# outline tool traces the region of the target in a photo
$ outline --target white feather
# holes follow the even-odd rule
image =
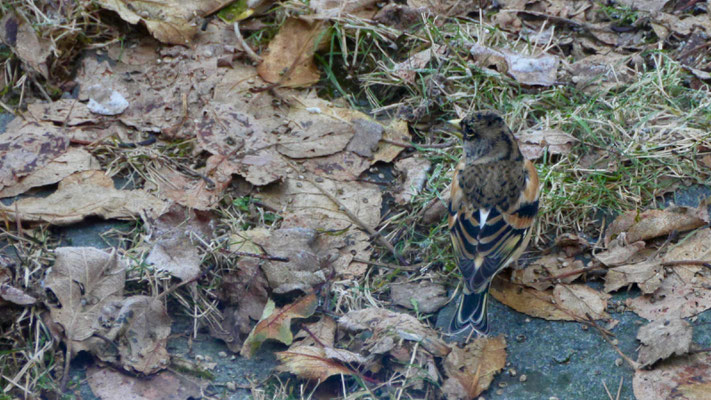
[[[480,222],[480,229],[483,229],[484,225],[485,226],[488,216],[490,212],[490,209],[481,209],[479,210],[480,216],[479,220]]]

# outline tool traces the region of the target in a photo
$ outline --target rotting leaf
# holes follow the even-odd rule
[[[50,121],[68,126],[75,126],[83,124],[89,124],[98,122],[101,117],[91,113],[85,104],[75,99],[62,99],[49,103],[37,103],[29,104],[27,110],[29,114],[33,116],[36,121]]]
[[[91,350],[104,342],[93,335],[101,329],[100,317],[111,304],[122,301],[126,267],[114,250],[111,254],[92,247],[60,247],[55,250],[56,260],[45,282],[45,289],[52,292],[59,304],[48,304],[52,320],[63,327],[63,336],[74,355],[82,350]]]
[[[321,22],[311,22],[296,18],[289,18],[281,27],[279,31],[269,44],[262,61],[257,68],[259,75],[266,81],[270,83],[277,83],[281,86],[290,87],[308,87],[318,82],[320,78],[320,73],[313,60],[313,56],[319,44],[324,27]]]
[[[384,128],[382,140],[393,141],[403,143],[409,143],[412,139],[409,131],[407,122],[400,119],[391,120]],[[391,162],[401,153],[404,147],[383,141],[381,141],[379,146],[373,157],[373,162],[382,161],[387,162]]]
[[[711,387],[711,353],[704,352],[697,354],[664,361],[651,370],[639,369],[635,371],[633,382],[634,395],[637,399],[652,400],[666,400],[670,399],[689,400],[703,400],[708,399],[708,394]]]
[[[277,309],[273,300],[269,299],[263,311],[262,318],[250,333],[245,341],[240,354],[247,358],[251,358],[264,341],[268,339],[273,339],[288,345],[292,343],[293,337],[291,330],[291,321],[295,318],[309,318],[315,311],[319,301],[314,293],[307,295],[293,303]]]
[[[593,256],[601,263],[608,267],[615,267],[626,263],[636,254],[645,247],[645,243],[643,241],[639,241],[625,245],[620,244],[616,241],[614,241],[609,245],[607,250],[596,254]]]
[[[371,352],[380,354],[390,351],[395,347],[395,342],[391,339],[393,334],[402,339],[418,342],[427,350],[435,356],[442,357],[449,353],[450,349],[438,336],[436,331],[424,325],[413,316],[408,314],[400,313],[380,308],[370,308],[351,311],[338,319],[339,326],[351,331],[371,330],[374,335],[366,342]]]
[[[425,68],[432,58],[442,56],[446,50],[446,46],[434,44],[433,46],[414,54],[404,61],[394,65],[392,69],[393,74],[409,84],[414,84],[418,70]]]
[[[506,364],[506,343],[504,335],[494,337],[479,337],[463,348],[454,347],[444,361],[444,370],[448,378],[444,382],[442,388],[445,398],[449,400],[460,399],[474,399],[489,387],[496,374],[503,369]]]
[[[49,71],[47,63],[47,59],[51,53],[51,48],[49,42],[40,40],[31,23],[24,21],[24,19],[15,17],[14,12],[6,12],[4,16],[0,21],[0,41],[11,48],[20,59],[36,72],[41,74],[45,79],[49,79]]]
[[[686,354],[691,350],[692,338],[692,326],[687,322],[679,318],[672,317],[657,320],[641,327],[638,332],[637,338],[642,344],[639,351],[638,360],[642,367],[649,366],[659,361],[667,358],[673,355],[682,355]]]
[[[39,221],[46,222],[56,225],[65,225],[78,222],[88,216],[99,216],[106,219],[114,218],[119,219],[126,219],[136,217],[144,213],[151,215],[160,215],[169,205],[143,190],[115,190],[113,181],[102,171],[91,170],[75,173],[62,180],[55,192],[45,198],[26,198],[19,200],[8,206],[0,205],[0,212],[5,213],[10,218],[18,218],[23,221]]]
[[[579,270],[584,267],[583,262],[572,257],[567,257],[563,254],[556,253],[546,255],[534,261],[524,269],[512,271],[511,282],[518,284],[522,284],[536,289],[541,291],[549,288],[555,286],[555,281],[547,278],[554,276],[566,275],[571,272]],[[556,279],[562,283],[571,283],[581,276],[582,272]]]

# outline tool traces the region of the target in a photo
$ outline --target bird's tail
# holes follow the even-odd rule
[[[480,292],[467,294],[463,293],[460,297],[457,311],[450,324],[449,332],[453,333],[460,333],[472,327],[479,333],[485,335],[488,333],[487,305],[488,299],[488,293],[489,285],[486,285],[486,289]]]

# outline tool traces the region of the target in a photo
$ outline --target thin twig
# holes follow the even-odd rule
[[[552,281],[592,271],[614,269],[624,265],[610,267],[606,267],[600,264],[589,267],[582,268],[557,275],[538,279],[537,282],[541,282]],[[689,265],[702,266],[707,268],[711,268],[711,262],[702,260],[674,260],[672,261],[660,261],[660,265],[669,267],[674,266]]]
[[[635,370],[638,370],[641,366],[640,364],[630,358],[624,353],[620,350],[618,346],[610,340],[606,334],[604,329],[600,327],[590,315],[586,313],[586,317],[588,318],[588,322],[600,332],[604,340],[608,342],[621,357]]]
[[[426,148],[435,149],[450,148],[456,144],[449,142],[437,144],[428,144],[408,143],[387,139],[381,139],[381,141],[386,143],[405,148]]]
[[[262,63],[262,58],[252,50],[250,46],[247,44],[240,31],[239,24],[238,22],[235,22],[233,26],[236,37],[238,42],[241,46],[247,55],[253,62],[258,63]]]
[[[354,257],[351,261],[358,262],[373,265],[386,268],[394,269],[398,269],[406,271],[414,271],[420,269],[426,263],[420,263],[412,265],[405,266],[396,264],[374,261],[367,260]]]
[[[240,256],[256,258],[264,260],[283,262],[287,262],[291,261],[287,257],[273,256],[266,254],[260,254],[244,252],[237,251],[229,252],[229,254]]]
[[[711,268],[711,262],[702,260],[675,260],[673,261],[662,261],[661,264],[663,266],[670,266],[689,265],[700,266],[708,268]]]

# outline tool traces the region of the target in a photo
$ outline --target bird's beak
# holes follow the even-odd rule
[[[460,130],[461,130],[461,123],[462,119],[451,119],[453,120],[449,120],[448,123],[453,126]]]
[[[456,128],[453,132],[449,132],[453,135],[459,138],[460,139],[462,139],[462,135],[461,124],[462,119],[454,119],[448,121],[448,124],[453,127]]]

